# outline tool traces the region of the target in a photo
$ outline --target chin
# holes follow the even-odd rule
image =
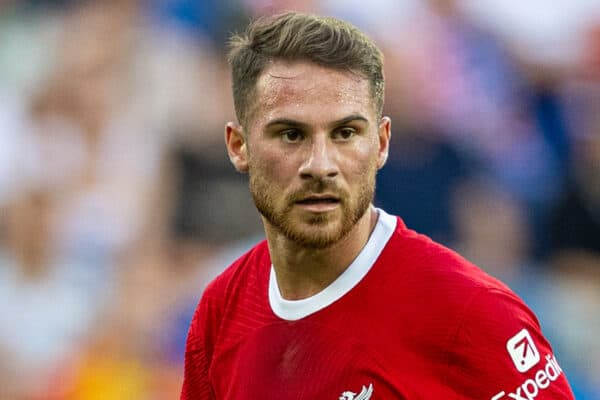
[[[355,227],[368,208],[370,201],[365,196],[365,201],[361,202],[359,207],[341,207],[334,211],[322,213],[306,213],[292,207],[275,207],[253,192],[257,208],[268,223],[287,239],[301,247],[313,249],[325,249],[331,247],[345,238]]]
[[[296,224],[293,228],[284,230],[283,232],[286,237],[299,245],[306,248],[323,249],[328,248],[337,243],[345,237],[351,229],[343,229],[339,221],[338,223],[329,222],[324,224],[311,224],[304,229],[300,224]]]
[[[288,236],[288,238],[298,245],[304,248],[315,249],[326,249],[332,246],[338,242],[342,238],[338,237],[324,236],[325,235],[315,236],[294,235],[292,236]]]

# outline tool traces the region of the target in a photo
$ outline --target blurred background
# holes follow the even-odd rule
[[[241,253],[262,238],[262,227],[247,190],[247,180],[229,165],[222,139],[224,122],[234,119],[228,69],[224,58],[227,35],[243,28],[251,17],[288,8],[345,18],[370,34],[386,53],[386,114],[393,118],[391,157],[379,176],[375,204],[404,218],[408,225],[451,247],[507,283],[534,309],[579,399],[600,399],[600,22],[600,0],[369,0],[274,1],[264,0],[104,0],[100,1],[0,0],[0,400],[177,399],[182,379],[185,338],[194,308],[206,283]]]

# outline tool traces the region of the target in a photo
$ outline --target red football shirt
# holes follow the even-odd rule
[[[184,381],[181,400],[220,399],[234,400],[261,399],[359,400],[392,399],[510,399],[521,400],[574,399],[568,383],[533,313],[511,290],[450,250],[406,228],[400,219],[379,210],[378,222],[365,247],[344,273],[322,292],[304,300],[286,301],[279,293],[266,242],[260,243],[239,259],[206,288],[192,322],[187,343]]]

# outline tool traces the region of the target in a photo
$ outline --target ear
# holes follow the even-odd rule
[[[248,165],[247,144],[245,136],[243,131],[243,127],[233,122],[228,122],[225,127],[225,141],[229,158],[237,171],[244,173],[248,171]]]
[[[385,164],[387,160],[389,152],[389,146],[391,135],[391,119],[386,116],[381,119],[378,129],[379,148],[377,164],[378,169],[381,169]]]

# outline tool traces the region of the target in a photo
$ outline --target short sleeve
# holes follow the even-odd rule
[[[476,293],[469,302],[461,316],[456,331],[452,333],[448,347],[447,374],[448,386],[455,388],[461,398],[499,400],[503,399],[532,400],[543,400],[574,399],[565,375],[558,362],[549,343],[543,335],[537,318],[519,297],[507,290],[485,288]]]

